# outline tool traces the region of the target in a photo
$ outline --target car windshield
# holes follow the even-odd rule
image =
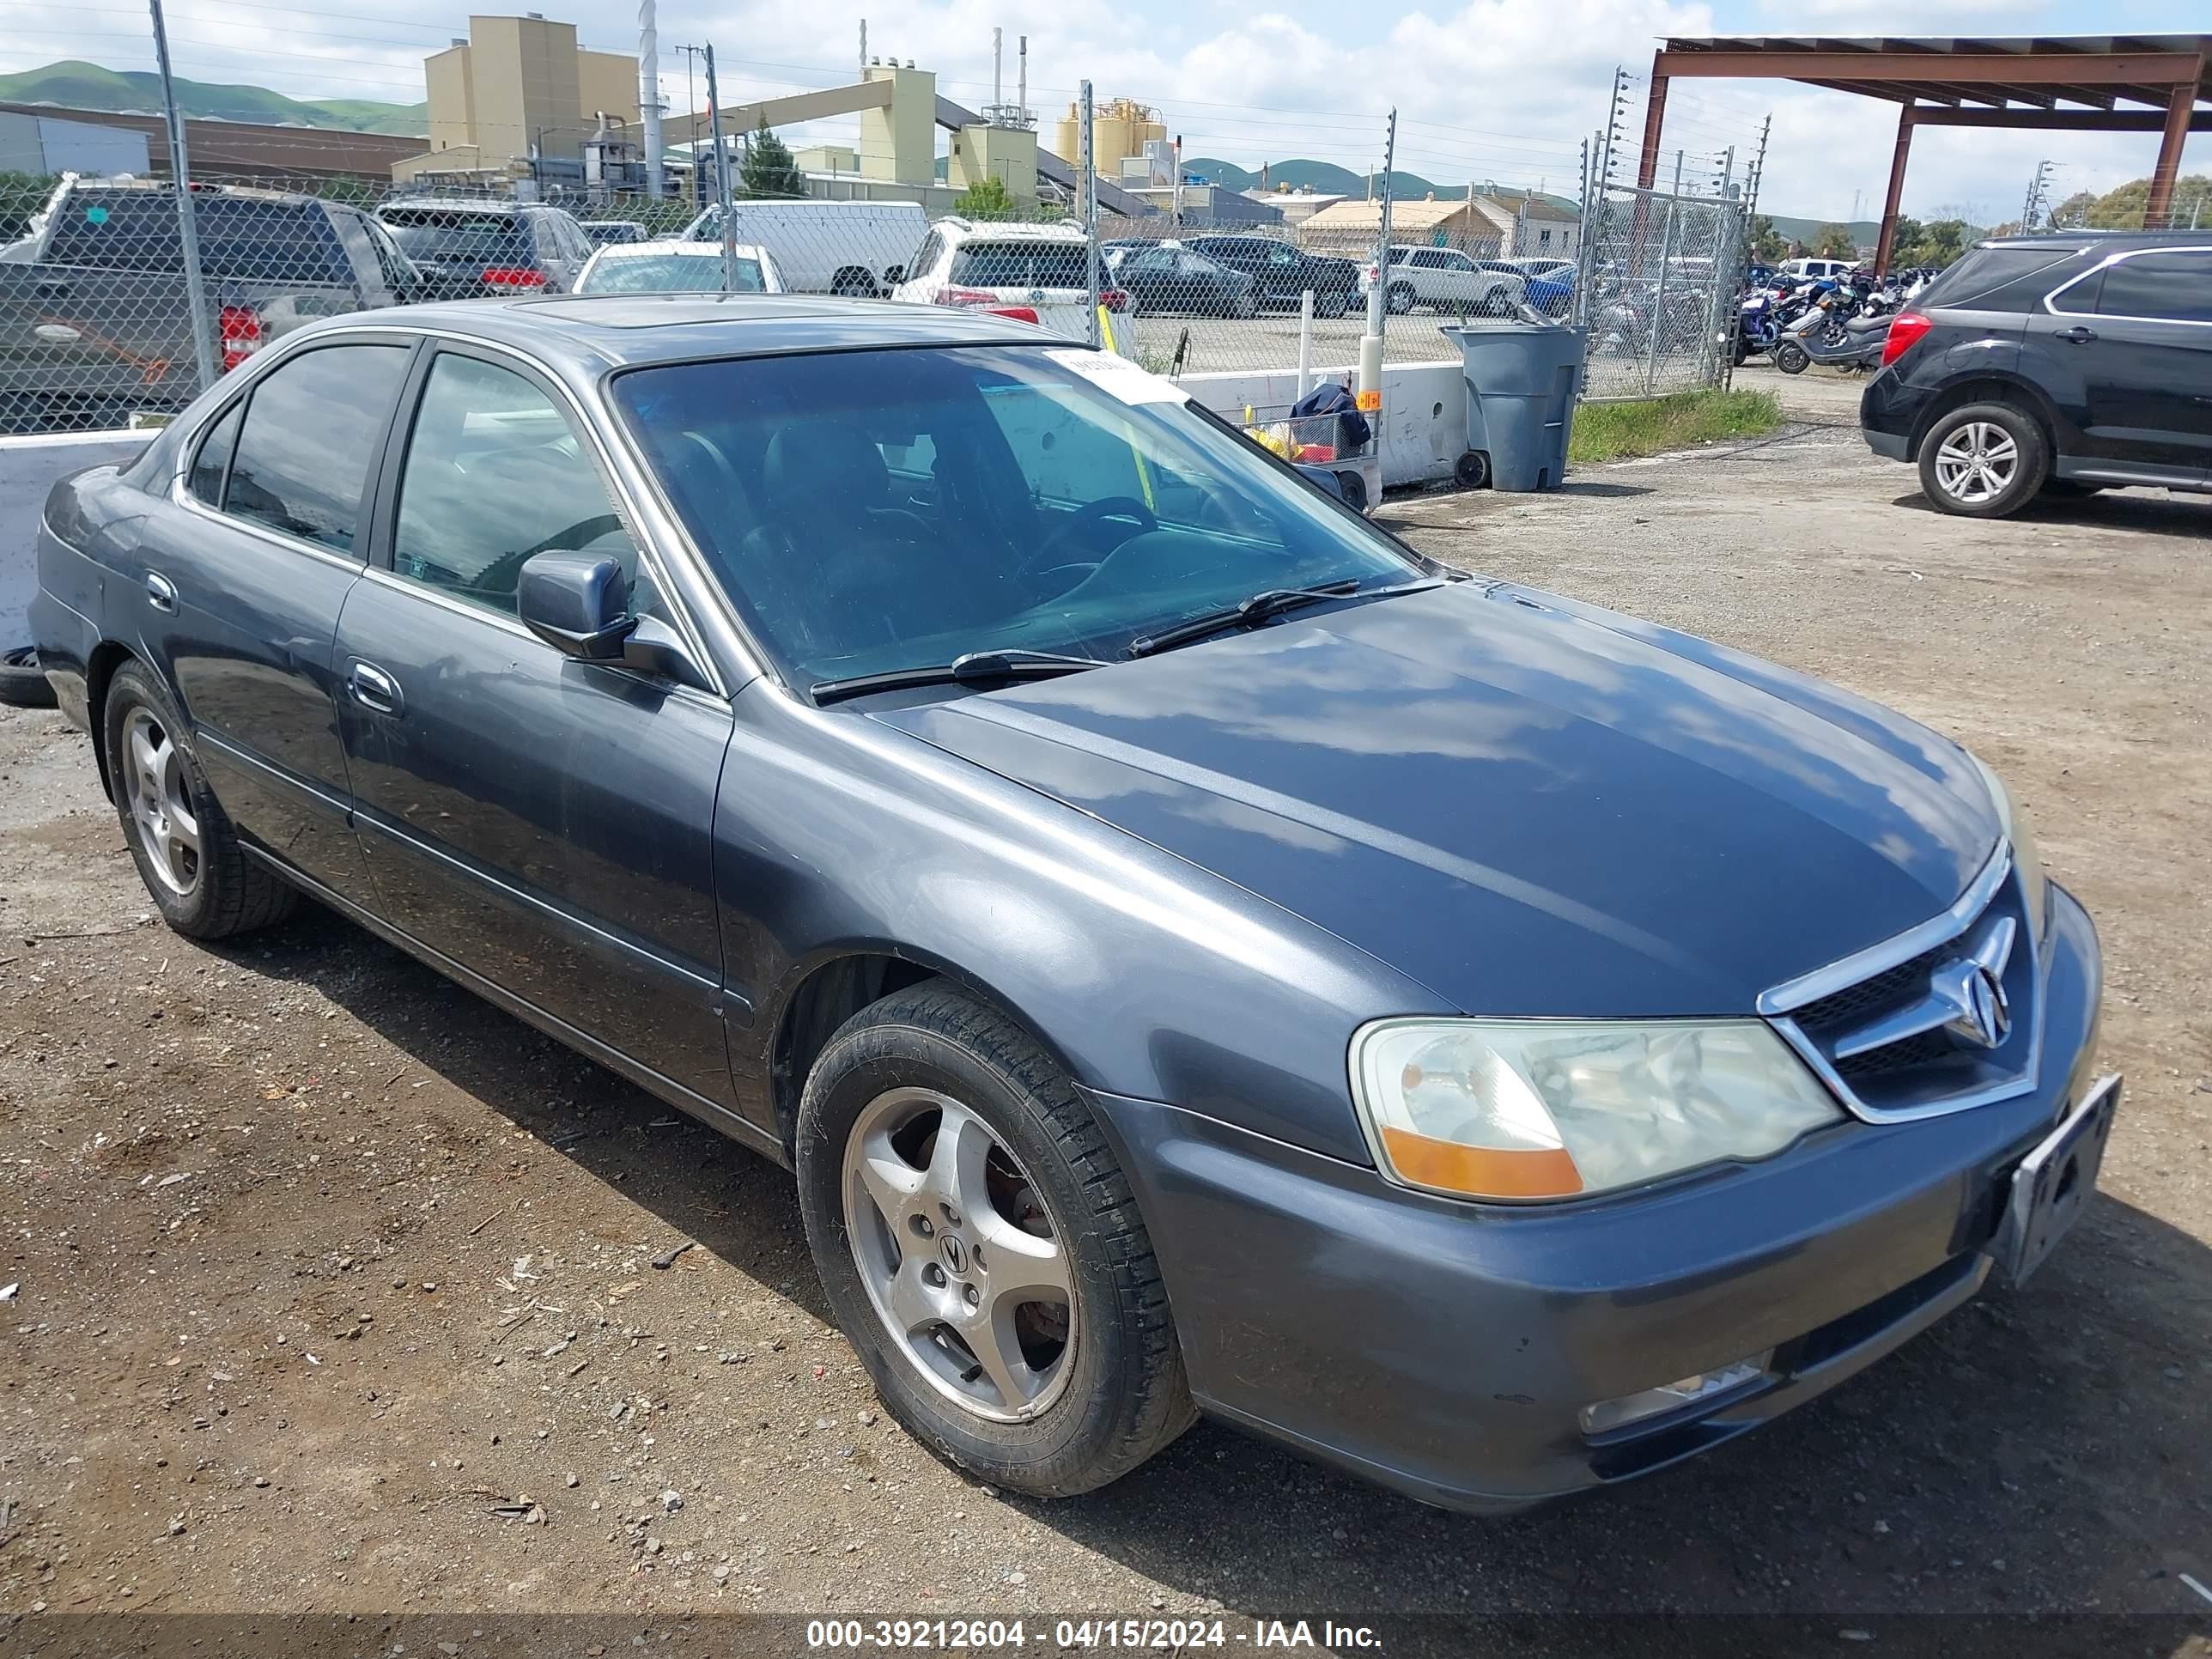
[[[1115,658],[1135,639],[1270,590],[1354,579],[1365,586],[1387,586],[1423,574],[1387,538],[1133,364],[1084,349],[1023,346],[868,350],[721,360],[626,370],[613,380],[616,404],[753,635],[798,685],[945,663],[969,652],[1032,650]]]
[[[723,263],[718,250],[703,254],[653,253],[600,256],[578,283],[579,294],[692,291],[719,291],[722,289]],[[730,261],[729,291],[756,293],[766,291],[759,258],[738,254]]]
[[[387,208],[378,216],[403,250],[411,258],[422,264],[482,264],[528,266],[535,264],[535,255],[526,232],[518,219],[506,214],[434,208]]]

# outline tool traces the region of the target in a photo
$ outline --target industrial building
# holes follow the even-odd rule
[[[426,59],[424,67],[428,105],[429,149],[392,167],[394,180],[483,179],[489,181],[521,173],[559,182],[584,183],[609,146],[619,164],[638,161],[639,64],[635,55],[580,49],[575,26],[531,13],[522,16],[471,15],[469,35]]]

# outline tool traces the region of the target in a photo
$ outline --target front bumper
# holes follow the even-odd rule
[[[1829,1389],[1937,1321],[1982,1286],[2012,1166],[2091,1081],[2101,966],[2093,925],[2070,895],[2053,890],[2040,1088],[2014,1099],[1912,1123],[1843,1122],[1782,1157],[1648,1194],[1540,1212],[1505,1212],[1431,1199],[1386,1184],[1375,1170],[1313,1154],[1179,1109],[1109,1096],[1093,1097],[1121,1146],[1165,1276],[1194,1391],[1204,1408],[1426,1501],[1464,1510],[1506,1510],[1648,1472],[1724,1441]],[[1581,1431],[1579,1409],[1771,1350],[1766,1377],[1711,1405],[1593,1438]]]

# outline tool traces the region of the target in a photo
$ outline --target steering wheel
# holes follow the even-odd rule
[[[1158,529],[1158,516],[1142,501],[1132,497],[1118,495],[1101,498],[1086,504],[1066,520],[1016,568],[1015,576],[1024,580],[1041,569],[1052,568],[1052,557],[1058,553],[1060,544],[1077,533],[1112,520],[1127,520],[1137,524],[1139,535]]]

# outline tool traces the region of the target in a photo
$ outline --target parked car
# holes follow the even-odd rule
[[[627,220],[579,220],[579,228],[594,247],[641,243],[648,240],[645,228],[640,222]]]
[[[1086,237],[1073,222],[1049,224],[980,222],[950,216],[933,222],[909,264],[908,278],[892,291],[892,299],[907,303],[999,313],[1029,320],[1071,338],[1088,340],[1090,275]],[[1115,287],[1102,288],[1102,302],[1117,311],[1126,304],[1126,295]]]
[[[885,295],[908,276],[912,258],[929,224],[923,207],[913,202],[760,200],[736,202],[732,207],[732,234],[738,241],[771,251],[792,291],[872,298]],[[720,207],[709,206],[684,232],[684,240],[720,242],[721,235]]]
[[[123,425],[131,411],[174,412],[198,391],[176,192],[168,184],[141,179],[89,179],[65,175],[24,236],[0,249],[0,433]],[[218,371],[227,371],[274,339],[320,318],[419,299],[422,278],[375,221],[357,207],[295,193],[197,185],[191,187],[200,262],[214,337],[210,343]]]
[[[594,249],[573,216],[564,210],[541,204],[429,198],[394,199],[378,207],[375,215],[425,277],[434,298],[448,299],[569,292]]]
[[[1258,314],[1258,287],[1255,280],[1178,244],[1168,243],[1154,246],[1116,249],[1109,258],[1113,286],[1127,294],[1130,310],[1193,313],[1223,317],[1249,318]]]
[[[1314,291],[1316,313],[1327,319],[1345,315],[1360,294],[1360,267],[1352,260],[1309,252],[1283,241],[1258,235],[1204,235],[1182,239],[1182,246],[1255,279],[1261,307],[1298,307],[1304,291]]]
[[[1524,274],[1512,269],[1497,270],[1455,248],[1397,246],[1390,247],[1388,276],[1378,278],[1376,267],[1371,263],[1362,270],[1362,293],[1370,290],[1379,280],[1383,283],[1386,307],[1394,313],[1407,313],[1420,304],[1444,312],[1495,317],[1510,316],[1521,303],[1527,282]]]
[[[631,244],[614,244],[599,248],[579,276],[574,291],[582,295],[612,293],[722,291],[725,288],[724,249],[720,243],[664,240]],[[764,248],[738,243],[729,250],[727,292],[778,293],[787,291],[773,256]]]
[[[1505,271],[1522,277],[1524,287],[1521,302],[1548,317],[1564,318],[1572,310],[1576,268],[1570,263],[1547,259],[1480,260],[1485,270]]]
[[[1887,459],[1917,463],[1928,500],[1942,511],[1981,518],[2008,516],[2042,495],[2080,496],[2111,486],[2145,485],[2190,491],[2212,490],[2212,238],[2197,233],[2118,234],[2063,231],[1986,241],[1960,258],[1890,321],[1881,371],[1863,392],[1860,419],[1868,444]]]
[[[1206,1412],[1435,1503],[1494,1510],[1629,1478],[1720,1443],[1838,1383],[2004,1276],[2030,1273],[2087,1202],[2119,1089],[2093,1069],[2101,968],[2089,917],[2043,869],[2005,786],[1955,742],[1852,694],[1654,624],[1427,562],[1136,365],[965,309],[618,297],[428,307],[302,330],[199,401],[130,465],[77,472],[46,506],[31,617],[41,665],[93,749],[152,904],[182,934],[218,939],[277,921],[304,892],[795,1174],[824,1301],[900,1423],[983,1482],[1032,1494],[1080,1492],[1128,1472]]]

